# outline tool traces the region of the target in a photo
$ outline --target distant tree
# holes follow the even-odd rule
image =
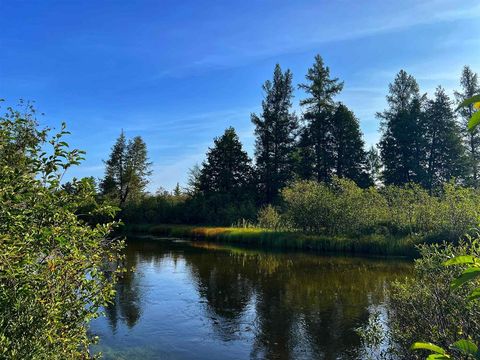
[[[125,200],[137,198],[145,192],[145,189],[149,182],[148,178],[152,174],[151,167],[152,163],[149,162],[146,144],[140,136],[136,136],[128,143],[126,156],[127,162],[127,183],[125,196]]]
[[[455,177],[460,178],[464,177],[466,170],[466,160],[459,128],[455,120],[455,116],[451,107],[451,102],[444,89],[437,87],[435,94],[435,99],[428,101],[425,116],[425,128],[426,154],[427,158],[426,171],[427,175],[424,184],[427,189],[432,189],[440,186],[444,183]]]
[[[470,168],[468,182],[475,187],[479,187],[480,151],[480,134],[478,129],[473,129],[472,131],[468,131],[467,123],[475,111],[472,104],[461,108],[459,111],[461,119],[461,127],[463,130],[463,138],[466,146],[469,165]],[[480,93],[480,85],[478,81],[478,75],[471,70],[467,65],[463,69],[460,81],[461,90],[454,93],[458,104],[469,98]]]
[[[105,176],[100,185],[103,194],[115,200],[122,209],[127,201],[137,198],[143,193],[148,182],[148,178],[151,174],[151,163],[148,161],[146,144],[140,136],[137,136],[127,142],[124,132],[122,131],[112,149],[110,157],[106,162]]]
[[[325,66],[323,60],[320,55],[316,55],[313,67],[309,68],[306,77],[307,82],[298,86],[307,93],[308,97],[300,101],[300,105],[304,108],[303,118],[305,125],[301,132],[298,155],[300,164],[299,175],[306,178],[312,176],[319,181],[328,181],[332,174],[334,167],[334,142],[332,130],[332,117],[336,107],[336,104],[333,99],[343,88],[343,82],[340,82],[338,78],[330,78],[330,72],[329,68]]]
[[[201,170],[200,165],[196,164],[191,168],[189,169],[188,174],[187,186],[186,190],[189,195],[194,195],[199,193],[200,191],[200,180]]]
[[[182,195],[183,193],[182,189],[181,188],[179,183],[177,181],[177,183],[174,189],[173,190],[172,194],[177,197]]]
[[[369,150],[367,151],[366,156],[366,164],[367,172],[372,180],[374,184],[378,184],[381,180],[382,162],[378,151],[375,146],[371,146]]]
[[[249,158],[247,153],[243,150],[242,145],[233,127],[229,127],[220,138],[214,138],[214,146],[208,150],[206,159],[203,163],[198,178],[198,187],[201,193],[206,196],[213,194],[241,194],[251,186],[252,172],[251,160]]]
[[[368,186],[373,183],[366,170],[366,154],[364,148],[364,143],[358,120],[350,110],[344,104],[339,104],[336,109],[332,117],[332,126],[334,171],[335,175],[339,177],[348,178],[354,181],[360,186]]]
[[[423,138],[424,129],[422,108],[426,97],[420,95],[418,85],[414,77],[401,70],[397,75],[393,83],[389,85],[389,95],[387,95],[388,109],[376,114],[381,120],[381,138],[379,146],[384,167],[383,177],[385,184],[403,184],[409,182],[421,183],[424,179],[424,149],[425,145]]]
[[[262,102],[262,112],[260,116],[252,114],[251,119],[255,127],[256,140],[255,145],[255,151],[256,169],[263,201],[269,203],[273,202],[281,189],[291,177],[293,168],[292,159],[292,154],[295,144],[296,131],[298,124],[296,116],[290,111],[292,104],[291,100],[293,96],[292,77],[290,70],[282,72],[281,66],[277,64],[274,71],[273,81],[267,80],[263,86],[265,96]]]

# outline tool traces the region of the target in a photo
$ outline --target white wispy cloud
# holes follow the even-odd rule
[[[347,10],[342,18],[337,16],[338,20],[334,22],[321,21],[327,19],[329,15],[325,9],[324,2],[312,5],[302,6],[296,2],[294,8],[290,8],[288,14],[289,21],[285,21],[281,8],[269,18],[264,20],[265,26],[256,28],[254,33],[246,29],[237,29],[239,34],[219,34],[218,38],[221,46],[217,46],[217,51],[207,53],[193,59],[188,63],[164,69],[156,75],[154,79],[185,76],[200,70],[218,69],[241,65],[258,60],[295,52],[300,52],[317,47],[322,44],[359,39],[392,32],[404,30],[418,26],[462,20],[469,21],[475,26],[472,20],[480,18],[480,4],[474,4],[466,2],[454,2],[446,0],[431,0],[429,1],[413,1],[391,2],[387,4],[398,4],[386,7],[384,12],[375,11],[378,3],[366,1],[362,3],[366,10],[360,14],[349,14]],[[336,10],[343,7],[348,10],[348,2],[343,4],[339,0]],[[478,40],[472,38],[467,41],[474,43]],[[461,38],[456,41],[466,41]],[[276,29],[272,34],[271,28]]]

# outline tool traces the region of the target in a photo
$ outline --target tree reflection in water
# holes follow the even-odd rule
[[[410,263],[354,258],[318,256],[298,253],[270,253],[199,243],[142,240],[129,243],[127,254],[127,265],[136,268],[139,262],[159,270],[166,261],[173,261],[174,267],[181,262],[186,270],[185,278],[193,285],[199,299],[197,307],[212,329],[210,336],[221,342],[238,341],[248,346],[250,358],[283,359],[306,358],[330,359],[359,357],[361,349],[360,341],[354,330],[367,322],[370,307],[384,302],[385,286],[393,279],[406,274],[410,271]],[[139,271],[126,275],[119,284],[115,304],[105,311],[114,332],[120,319],[130,328],[151,314],[142,313],[144,292],[143,274]]]

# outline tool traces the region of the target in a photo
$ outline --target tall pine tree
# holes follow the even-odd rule
[[[460,130],[455,120],[455,116],[451,107],[451,101],[443,89],[439,86],[436,90],[434,100],[428,101],[425,114],[425,122],[426,164],[426,177],[424,183],[425,188],[432,190],[437,187],[453,178],[460,178],[464,177],[466,169],[466,164]]]
[[[141,137],[137,136],[127,142],[124,132],[122,131],[120,135],[117,139],[112,149],[109,159],[105,162],[106,166],[104,179],[100,183],[102,194],[109,197],[118,203],[119,207],[123,208],[126,202],[137,198],[142,195],[148,182],[148,178],[151,174],[151,164],[148,160],[146,144]]]
[[[388,109],[376,115],[381,119],[381,138],[379,146],[384,167],[383,177],[385,184],[403,184],[409,182],[416,182],[421,183],[425,178],[424,164],[425,158],[424,150],[425,146],[423,137],[424,129],[424,122],[422,109],[426,97],[420,95],[418,85],[414,77],[401,70],[397,75],[393,83],[389,85],[389,93],[387,97]]]
[[[295,132],[297,128],[297,118],[291,111],[293,93],[292,80],[292,75],[290,71],[282,72],[281,66],[276,64],[272,81],[268,80],[263,85],[264,96],[261,115],[252,114],[251,119],[255,127],[255,133],[256,139],[255,148],[256,171],[263,202],[271,203],[275,200],[279,191],[291,177],[293,168],[292,163],[292,154],[295,144]]]
[[[332,117],[332,133],[334,149],[334,173],[340,177],[345,177],[355,181],[360,186],[367,186],[372,185],[372,181],[369,176],[366,170],[366,154],[364,148],[364,143],[358,120],[353,113],[344,104],[339,104],[336,109]]]
[[[469,170],[468,183],[476,188],[479,186],[480,178],[480,133],[478,128],[476,128],[472,131],[468,131],[467,123],[475,110],[472,105],[465,107],[463,107],[459,110],[461,118],[461,129],[463,129],[463,138],[467,151]],[[455,92],[455,96],[458,103],[462,102],[466,99],[470,98],[480,92],[480,85],[478,81],[478,75],[471,70],[467,65],[463,69],[460,81],[461,90]]]
[[[307,82],[298,86],[305,91],[309,97],[301,101],[300,105],[304,107],[303,119],[305,124],[301,134],[299,154],[299,165],[297,165],[299,175],[306,178],[313,177],[319,181],[328,181],[331,177],[334,166],[334,142],[332,130],[332,118],[336,105],[333,99],[343,88],[343,82],[340,82],[338,78],[331,78],[329,68],[325,66],[323,60],[320,55],[316,55],[313,67],[309,68],[306,77]]]
[[[230,127],[224,133],[221,137],[214,139],[214,146],[208,150],[206,159],[203,163],[198,176],[198,190],[205,196],[217,194],[228,194],[234,196],[238,196],[242,195],[249,190],[251,184],[252,172],[251,160],[249,159],[248,154],[244,151],[234,128]]]

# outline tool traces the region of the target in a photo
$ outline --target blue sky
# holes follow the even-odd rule
[[[87,160],[69,176],[103,176],[103,163],[122,127],[128,136],[140,135],[146,140],[154,167],[150,187],[152,191],[161,186],[171,190],[178,181],[184,185],[189,167],[201,162],[212,139],[230,125],[236,128],[248,152],[252,155],[254,141],[250,113],[259,111],[262,97],[261,84],[272,75],[275,63],[292,70],[295,84],[301,82],[315,55],[321,54],[333,74],[345,81],[344,92],[338,97],[357,114],[368,145],[376,143],[379,137],[376,113],[384,108],[388,84],[402,68],[416,77],[423,92],[431,93],[439,83],[451,93],[457,87],[460,71],[465,63],[480,73],[480,4],[476,1],[418,0],[349,0],[285,1],[281,0],[233,1],[206,0],[162,1],[24,1],[0,0],[0,96],[12,105],[19,98],[35,100],[38,108],[47,115],[39,118],[42,125],[57,126],[65,120],[72,134],[69,140],[71,145],[87,151]],[[296,107],[303,94],[296,91]]]

